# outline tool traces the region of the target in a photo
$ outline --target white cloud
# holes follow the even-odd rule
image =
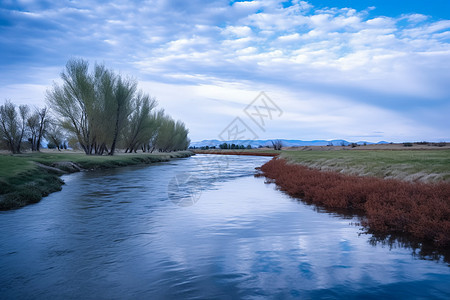
[[[235,36],[240,37],[244,37],[252,35],[252,31],[250,27],[246,26],[227,26],[223,31],[224,34],[227,35]]]
[[[300,37],[299,33],[292,33],[294,34],[283,35],[277,38],[281,41],[284,42],[290,42],[295,41],[300,39]]]
[[[28,49],[27,61],[16,61],[25,73],[30,64],[37,67],[52,64],[60,70],[68,58],[76,56],[104,62],[111,67],[134,75],[140,79],[173,86],[158,90],[158,99],[169,95],[174,103],[183,103],[167,90],[183,90],[179,86],[210,86],[201,93],[195,92],[202,101],[208,98],[208,93],[214,94],[214,84],[219,83],[225,87],[216,87],[224,97],[235,98],[237,93],[229,86],[234,82],[244,83],[240,88],[256,92],[268,86],[293,94],[312,93],[311,99],[335,94],[336,103],[352,103],[359,116],[367,108],[380,118],[393,118],[407,122],[413,119],[416,130],[391,121],[379,126],[387,133],[390,126],[405,135],[409,129],[418,133],[418,128],[429,128],[425,121],[420,121],[414,108],[426,107],[431,101],[438,116],[450,95],[448,84],[450,80],[450,20],[435,21],[431,18],[420,14],[403,15],[398,17],[370,17],[370,10],[360,11],[349,8],[333,8],[317,10],[306,1],[293,1],[291,6],[282,5],[279,0],[236,2],[230,5],[220,1],[197,1],[181,2],[159,1],[138,5],[131,1],[105,4],[80,1],[45,10],[33,9],[16,17],[29,26],[15,25],[0,38],[0,46],[11,50],[9,55]],[[351,114],[339,108],[335,115],[325,114],[318,109],[297,123],[306,126],[304,120],[314,120],[340,130],[345,134],[348,130],[323,121],[327,118],[345,124]],[[15,81],[3,78],[1,91],[6,97],[18,97],[20,102],[33,97],[19,92],[13,86],[22,83],[17,75]],[[368,117],[358,120],[372,125],[363,128],[370,131],[375,123]],[[217,116],[223,111],[222,120],[231,110],[215,109]],[[187,97],[193,90],[186,87],[181,97]],[[24,90],[34,94],[32,86],[24,86]],[[205,110],[214,111],[212,107],[205,100]],[[183,115],[174,104],[173,114]],[[292,114],[301,115],[293,103]],[[318,135],[326,135],[326,131],[317,131]],[[295,132],[287,130],[294,139]],[[410,98],[412,103],[405,104],[405,100]],[[441,132],[439,127],[434,127],[435,132]],[[56,71],[51,78],[59,75]]]

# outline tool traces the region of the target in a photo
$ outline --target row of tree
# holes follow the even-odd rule
[[[26,138],[30,140],[32,151],[38,151],[43,137],[58,147],[67,141],[70,147],[82,149],[88,155],[94,154],[101,155],[107,153],[112,156],[118,147],[125,149],[125,152],[135,152],[139,150],[151,152],[157,150],[163,152],[184,150],[189,146],[188,131],[183,122],[175,121],[162,110],[156,110],[157,102],[147,94],[137,89],[137,81],[120,75],[102,65],[96,64],[91,71],[88,62],[81,59],[75,59],[68,62],[65,69],[61,74],[62,84],[54,83],[52,88],[47,92],[47,102],[55,117],[50,120],[48,108],[36,109],[31,115],[29,106],[23,105],[19,106],[17,111],[16,106],[7,100],[0,108],[0,138],[11,152],[20,154],[22,141]]]
[[[223,143],[219,145],[220,150],[221,149],[252,149],[251,145],[247,145],[247,146],[231,143],[232,144],[224,143]]]

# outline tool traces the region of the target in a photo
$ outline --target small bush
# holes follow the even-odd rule
[[[8,193],[12,191],[12,187],[9,183],[4,180],[0,179],[0,195]]]
[[[438,143],[433,143],[433,146],[442,147],[446,146],[446,143],[444,142],[440,142]]]
[[[412,147],[413,145],[413,144],[409,142],[407,142],[403,143],[403,146],[406,147]]]
[[[19,191],[15,192],[4,195],[2,201],[0,201],[0,209],[3,210],[22,207],[28,204],[36,203],[40,201],[42,197],[40,193],[37,189],[26,189],[26,188]]]

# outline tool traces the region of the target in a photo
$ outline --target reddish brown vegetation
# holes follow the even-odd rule
[[[436,246],[446,248],[450,247],[450,183],[412,183],[395,180],[387,180],[370,177],[351,176],[333,172],[325,172],[298,165],[288,164],[285,160],[274,158],[260,168],[265,176],[274,180],[279,187],[290,195],[318,205],[334,209],[355,209],[365,213],[361,223],[368,228],[370,232],[384,234],[405,233],[424,241],[430,241]]]
[[[229,155],[241,155],[260,156],[269,156],[273,157],[279,155],[279,153],[273,153],[263,152],[253,151],[255,152],[245,151],[235,150],[223,151],[199,150],[194,150],[194,153],[199,154],[210,154]]]

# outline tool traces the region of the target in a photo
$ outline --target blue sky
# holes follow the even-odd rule
[[[139,80],[142,89],[158,99],[159,105],[175,118],[183,120],[190,129],[191,140],[216,139],[237,116],[261,139],[281,138],[294,139],[337,139],[379,141],[450,140],[450,1],[439,0],[421,1],[354,0],[340,1],[281,1],[271,0],[249,1],[198,0],[146,1],[13,1],[3,0],[0,5],[0,100],[9,99],[18,104],[45,105],[45,92],[59,76],[68,59],[75,57],[101,62],[125,75],[130,75]],[[267,120],[264,128],[258,127],[243,110],[263,90],[284,113]]]

